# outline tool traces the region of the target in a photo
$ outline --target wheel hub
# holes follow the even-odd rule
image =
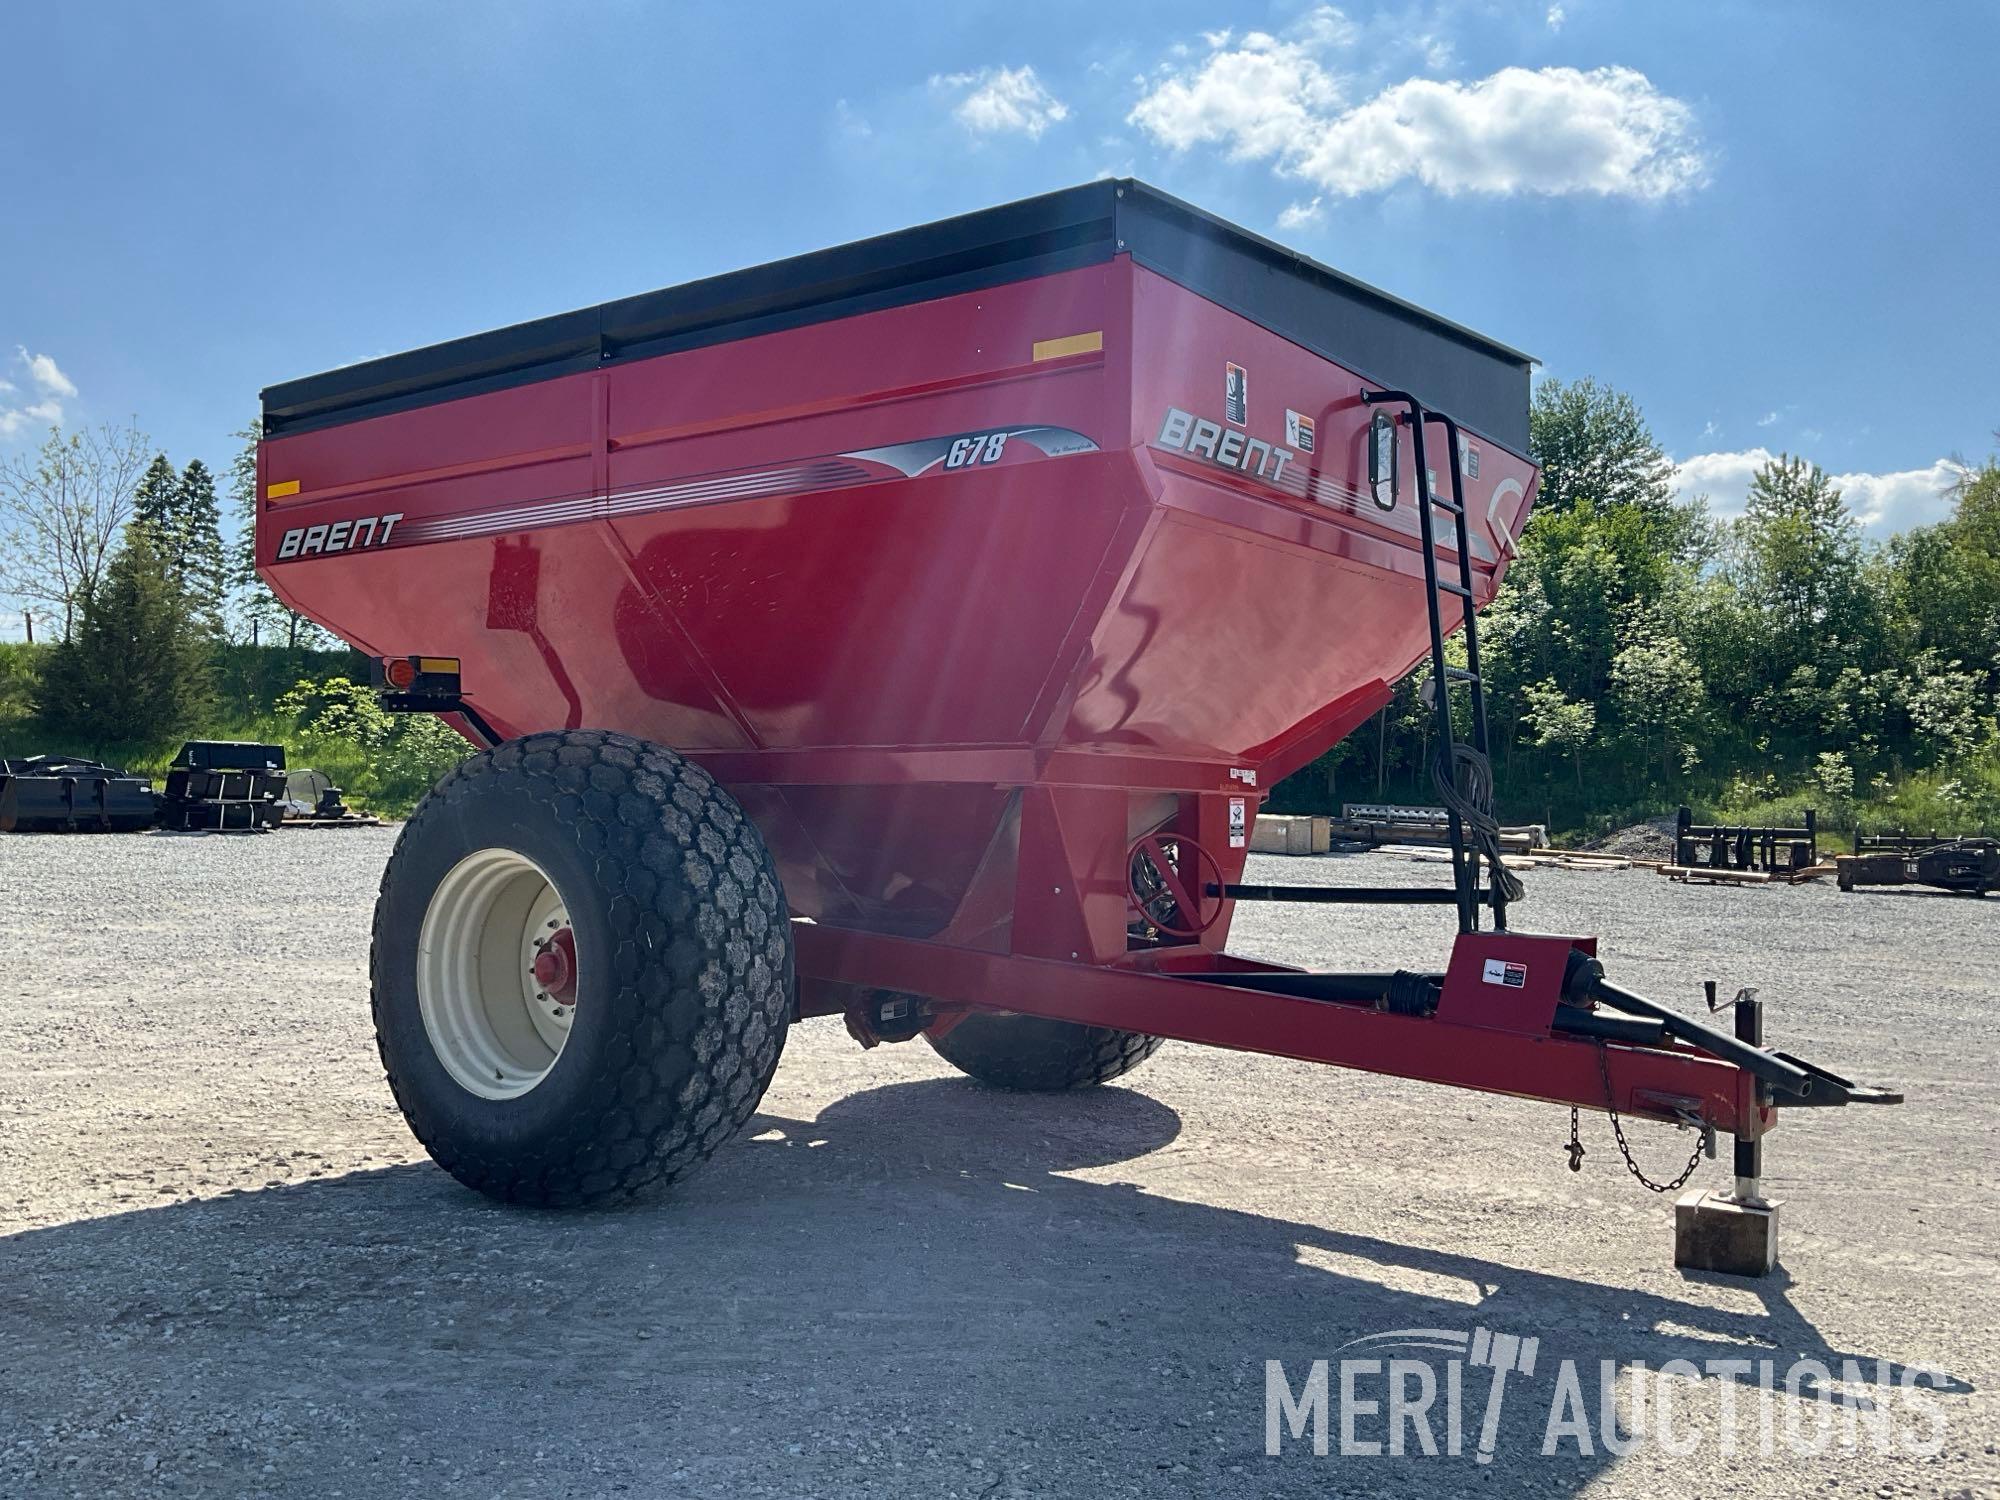
[[[575,943],[572,929],[566,925],[538,943],[530,971],[535,982],[548,998],[565,1007],[574,1006],[576,993],[575,972]]]
[[[420,936],[416,978],[419,1008],[435,1055],[455,1081],[475,1095],[496,1100],[515,1098],[532,1090],[549,1074],[570,1038],[581,974],[576,942],[563,897],[545,872],[528,857],[506,848],[487,848],[466,855],[440,880],[430,899]]]

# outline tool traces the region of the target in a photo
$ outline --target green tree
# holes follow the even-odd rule
[[[1581,501],[1601,506],[1628,505],[1663,514],[1671,508],[1673,465],[1655,439],[1632,396],[1585,378],[1568,384],[1545,378],[1535,389],[1530,414],[1530,450],[1542,469],[1537,513],[1559,515]]]
[[[165,739],[197,728],[213,702],[211,641],[205,625],[176,578],[172,562],[147,525],[133,523],[97,587],[81,599],[73,628],[49,655],[43,674],[37,710],[55,732],[79,736],[86,745]]]
[[[41,605],[62,618],[64,635],[70,631],[79,602],[99,584],[131,510],[136,483],[144,468],[147,440],[134,428],[103,427],[66,434],[55,428],[34,453],[0,454],[0,590],[26,605]]]
[[[228,564],[220,532],[220,513],[212,471],[198,458],[190,461],[180,474],[175,493],[175,530],[172,540],[172,561],[186,592],[214,628],[219,630],[221,610],[228,588]]]
[[[155,537],[169,537],[177,530],[176,508],[179,477],[164,452],[155,454],[135,488],[131,518],[150,528]]]
[[[1699,760],[1698,729],[1705,692],[1700,673],[1684,643],[1674,635],[1643,625],[1630,632],[1630,639],[1613,660],[1610,679],[1624,726],[1638,742],[1642,763],[1657,764],[1665,780],[1671,782],[1677,773],[1691,769]]]
[[[282,604],[257,572],[255,560],[255,537],[259,498],[257,484],[257,449],[262,436],[261,418],[253,418],[248,426],[232,435],[242,442],[229,467],[228,486],[231,508],[238,528],[229,552],[228,581],[234,593],[233,614],[237,636],[271,646],[281,642],[288,647],[322,647],[332,639],[326,632]]]
[[[219,630],[221,609],[228,587],[228,564],[220,534],[220,516],[212,473],[200,459],[193,459],[178,475],[164,453],[156,454],[135,487],[132,520],[145,527],[165,558],[174,577],[193,602],[199,614]]]
[[[1593,703],[1569,700],[1555,683],[1547,681],[1527,687],[1528,722],[1535,736],[1535,743],[1570,757],[1574,766],[1578,790],[1583,790],[1582,756],[1595,736],[1597,716]]]
[[[1963,669],[1957,660],[1943,660],[1934,649],[1917,653],[1904,680],[1903,699],[1919,758],[1930,764],[1959,765],[1987,749],[1994,737],[1993,702],[1984,691],[1980,675]]]
[[[1931,650],[1946,658],[1955,658],[1979,672],[1988,694],[2000,694],[2000,460],[1990,459],[1977,470],[1968,470],[1953,492],[1954,512],[1940,524],[1914,530],[1895,539],[1890,549],[1899,613],[1911,623],[1914,650]]]
[[[1781,696],[1770,700],[1793,727],[1819,722],[1815,694],[1821,684],[1831,683],[1845,664],[1866,657],[1875,645],[1880,618],[1868,579],[1858,523],[1829,477],[1815,464],[1785,454],[1761,467],[1753,478],[1744,516],[1733,525],[1735,583],[1762,639],[1744,643],[1753,653],[1762,683],[1779,688]]]

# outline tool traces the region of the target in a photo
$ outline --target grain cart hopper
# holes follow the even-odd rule
[[[389,1080],[419,1139],[454,1175],[503,1200],[594,1202],[684,1174],[752,1114],[793,1020],[840,1013],[865,1043],[926,1038],[948,1061],[989,1084],[1034,1089],[1094,1084],[1131,1070],[1167,1038],[1273,1053],[1735,1134],[1743,1198],[1756,1199],[1756,1145],[1783,1107],[1890,1098],[1639,997],[1605,979],[1589,938],[1516,933],[1495,848],[1473,609],[1492,598],[1526,519],[1537,473],[1526,456],[1529,358],[1130,181],[1096,184],[274,386],[265,392],[256,555],[279,597],[374,657],[390,707],[442,713],[482,749],[436,787],[403,830],[379,896],[372,960],[375,1017]],[[1452,808],[1452,882],[1425,890],[1246,886],[1248,829],[1267,790],[1366,721],[1425,658],[1436,678],[1441,798]],[[1232,910],[1247,899],[1431,903],[1456,914],[1459,936],[1442,971],[1312,974],[1227,953]],[[1463,627],[1465,666],[1445,661],[1445,633]]]

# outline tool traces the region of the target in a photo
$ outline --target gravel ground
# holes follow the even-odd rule
[[[758,1120],[666,1202],[586,1216],[503,1210],[468,1193],[422,1159],[387,1097],[366,1020],[365,952],[371,899],[394,831],[245,837],[16,837],[0,841],[9,959],[0,990],[0,1494],[1106,1496],[1996,1494],[2000,1075],[2000,905],[1905,893],[1681,888],[1646,872],[1532,871],[1524,925],[1606,933],[1606,963],[1624,984],[1693,1005],[1704,977],[1762,985],[1774,1039],[1829,1066],[1909,1090],[1910,1107],[1790,1115],[1769,1146],[1771,1188],[1787,1200],[1782,1273],[1757,1283],[1675,1273],[1668,1207],[1625,1174],[1603,1117],[1586,1117],[1584,1172],[1567,1172],[1560,1109],[1256,1057],[1172,1045],[1122,1085],[1057,1099],[999,1096],[961,1081],[921,1044],[862,1053],[831,1020],[797,1029]],[[1382,1458],[1265,1451],[1265,1360],[1282,1359],[1294,1382],[1349,1340],[1390,1329],[1480,1329],[1539,1337],[1537,1370],[1509,1384],[1490,1465],[1471,1456]],[[1850,1372],[1905,1436],[1941,1422],[1931,1457],[1836,1440],[1819,1456],[1759,1455],[1758,1411],[1797,1412],[1732,1379],[1660,1380],[1695,1451],[1674,1457],[1651,1435],[1626,1456],[1539,1453],[1562,1358],[1582,1360],[1594,1411],[1597,1362],[1800,1358]],[[1288,961],[1367,969],[1438,962],[1448,920],[1436,911],[1248,910],[1235,946]],[[1381,856],[1252,862],[1252,879],[1436,880],[1438,869]],[[1655,1173],[1675,1169],[1687,1137],[1641,1124],[1633,1144]],[[1914,1366],[1935,1370],[1936,1394],[1883,1391]],[[1465,1369],[1467,1426],[1476,1428],[1489,1372]],[[1728,1153],[1697,1180],[1724,1185]]]

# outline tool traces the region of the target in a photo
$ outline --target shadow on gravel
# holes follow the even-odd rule
[[[921,1081],[860,1092],[808,1122],[760,1114],[735,1144],[665,1202],[587,1215],[511,1210],[485,1202],[428,1165],[399,1167],[25,1232],[0,1243],[0,1490],[37,1492],[42,1478],[93,1476],[104,1489],[148,1459],[192,1489],[318,1491],[458,1473],[475,1494],[527,1494],[732,1488],[768,1481],[777,1493],[850,1493],[865,1475],[892,1493],[1024,1492],[1324,1494],[1332,1479],[1450,1494],[1507,1473],[1555,1494],[1577,1491],[1616,1463],[1600,1445],[1541,1456],[1559,1360],[1582,1363],[1594,1435],[1598,1361],[1817,1359],[1835,1376],[1858,1360],[1863,1402],[1904,1373],[1879,1350],[1832,1347],[1789,1301],[1784,1281],[1729,1284],[1728,1308],[1525,1271],[1492,1260],[1173,1199],[1135,1186],[1058,1175],[1152,1155],[1151,1176],[1170,1181],[1182,1125],[1174,1111],[1126,1087],[1058,1097],[1000,1095],[960,1081]],[[1486,1468],[1473,1459],[1490,1372],[1466,1369],[1464,1455],[1396,1460],[1316,1459],[1302,1441],[1265,1456],[1265,1360],[1282,1359],[1296,1390],[1312,1361],[1389,1330],[1480,1330],[1539,1339],[1535,1373],[1513,1378]],[[19,1468],[18,1436],[52,1431],[67,1469]],[[1679,1398],[1681,1414],[1717,1441],[1713,1382]],[[1939,1406],[1972,1388],[1947,1379]]]

